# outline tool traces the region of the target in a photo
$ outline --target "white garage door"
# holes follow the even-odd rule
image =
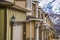
[[[23,40],[23,24],[21,23],[22,24],[13,26],[13,40]]]

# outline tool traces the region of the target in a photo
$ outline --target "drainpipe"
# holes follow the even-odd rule
[[[30,40],[32,40],[32,30],[31,19],[30,22]]]
[[[46,28],[44,31],[44,40],[46,40]]]
[[[47,40],[48,40],[48,29],[47,31]]]
[[[37,40],[39,40],[39,27],[38,25],[37,32]]]
[[[39,40],[39,25],[37,23],[36,28],[36,40]]]
[[[49,39],[49,33],[50,29],[47,25],[46,29],[47,33],[46,32],[47,38],[46,36],[47,40]]]
[[[44,31],[42,29],[42,40],[44,40]]]

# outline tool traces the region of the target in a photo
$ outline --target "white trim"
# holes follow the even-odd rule
[[[44,33],[42,29],[42,40],[44,40],[44,34],[43,36]]]
[[[37,28],[37,38],[35,39],[39,40],[39,25]]]
[[[31,20],[42,21],[44,21],[44,19],[36,19],[30,18],[32,19],[28,19]]]
[[[22,19],[17,20],[19,19],[15,19],[14,22],[26,22],[26,20]]]
[[[32,40],[32,29],[31,20],[30,23],[30,40]]]

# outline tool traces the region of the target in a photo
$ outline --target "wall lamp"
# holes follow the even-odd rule
[[[10,25],[13,26],[14,25],[15,19],[14,14],[11,18]]]

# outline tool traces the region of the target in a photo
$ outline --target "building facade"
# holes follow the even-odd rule
[[[0,40],[25,40],[25,36],[26,38],[25,34],[26,30],[25,32],[26,28],[25,30],[26,26],[25,24],[26,22],[26,12],[30,12],[30,10],[26,9],[25,6],[25,0],[21,1],[23,0],[0,0],[0,19],[1,17],[0,24],[0,29],[1,27],[0,32]],[[12,2],[14,3],[9,3]],[[18,5],[21,4],[23,5]],[[17,1],[18,3],[16,3]],[[19,1],[20,2],[18,2],[18,1]],[[22,8],[22,6],[23,6],[23,7]]]
[[[41,7],[39,7],[38,3],[40,2],[37,0],[0,0],[0,19],[1,17],[0,24],[0,40],[46,40],[44,39],[49,40],[53,39],[52,38],[51,36],[53,35],[54,31],[52,31],[53,27],[53,24],[50,20],[47,14],[46,14],[42,11]]]
[[[40,31],[41,35],[41,38],[42,36],[41,40],[52,40],[52,37],[54,33],[54,26],[49,17],[47,13],[43,12],[41,14],[41,18],[45,20],[41,23]]]
[[[40,37],[42,37],[38,34],[41,34],[39,32],[40,28],[40,24],[41,26],[40,21],[43,21],[43,19],[40,19],[40,13],[38,5],[38,0],[31,0],[33,1],[30,0],[28,4],[27,4],[27,10],[28,9],[32,10],[32,12],[27,12],[27,17],[26,30],[26,40],[40,40],[39,36]],[[29,5],[28,5],[30,2],[32,3]]]

